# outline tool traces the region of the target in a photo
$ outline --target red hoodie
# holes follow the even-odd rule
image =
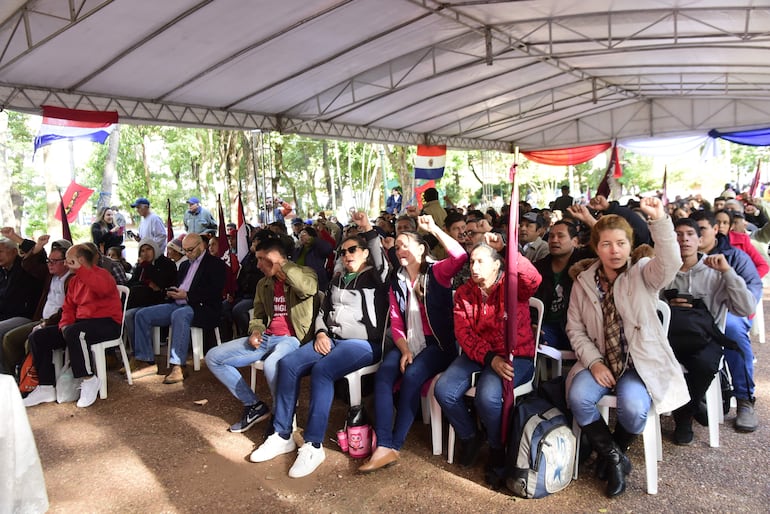
[[[484,365],[486,356],[490,352],[507,359],[504,337],[506,328],[505,303],[505,269],[500,279],[490,290],[486,301],[483,300],[480,288],[470,279],[456,290],[454,302],[454,326],[456,338],[464,353],[474,361]],[[517,344],[514,350],[514,357],[534,357],[535,349],[528,299],[532,297],[543,279],[528,259],[520,258],[518,262],[518,297]]]
[[[73,324],[76,320],[105,318],[111,318],[117,323],[122,323],[122,304],[115,280],[110,272],[96,266],[89,268],[82,266],[75,271],[69,282],[62,310],[62,316],[59,324],[60,328]]]

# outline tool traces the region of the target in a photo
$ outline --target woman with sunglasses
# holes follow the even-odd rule
[[[309,475],[324,461],[325,454],[322,446],[334,394],[334,382],[351,372],[379,361],[382,353],[382,342],[388,304],[389,266],[377,232],[373,229],[365,213],[355,212],[352,219],[363,231],[360,235],[346,237],[341,244],[338,253],[345,270],[332,280],[315,322],[315,338],[312,344],[307,344],[283,357],[278,363],[275,414],[273,425],[274,432],[251,456],[252,462],[262,462],[296,449],[291,433],[300,381],[303,376],[311,375],[311,392],[308,419],[303,436],[305,443],[299,449],[296,461],[289,471],[289,477],[296,478]]]
[[[450,257],[437,262],[429,260],[429,249],[421,236],[413,232],[404,232],[398,235],[395,245],[399,268],[391,279],[390,308],[391,330],[396,347],[387,353],[375,377],[375,429],[378,445],[370,460],[358,469],[362,472],[371,472],[395,463],[399,458],[399,453],[420,406],[421,387],[426,380],[447,368],[457,355],[453,324],[451,279],[460,270],[467,259],[467,255],[461,244],[439,228],[430,214],[418,217],[418,228],[436,237]],[[394,406],[393,387],[400,380],[399,399]]]

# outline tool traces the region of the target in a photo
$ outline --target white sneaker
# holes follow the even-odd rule
[[[283,439],[276,431],[268,437],[263,444],[253,451],[250,457],[250,461],[255,463],[264,462],[272,459],[279,455],[292,452],[296,449],[296,444],[291,436],[290,436],[288,440]]]
[[[43,403],[56,402],[56,391],[55,386],[49,385],[39,385],[34,389],[22,400],[25,407],[31,407]]]
[[[99,392],[101,382],[98,376],[94,375],[91,378],[83,380],[80,387],[81,390],[80,397],[77,403],[77,407],[85,408],[90,406],[95,402]]]
[[[300,478],[309,475],[315,471],[325,459],[325,453],[323,447],[315,448],[309,441],[299,448],[297,458],[288,473],[290,478]]]

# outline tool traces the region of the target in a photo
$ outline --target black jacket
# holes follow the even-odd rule
[[[187,293],[187,301],[194,311],[192,326],[211,329],[218,325],[222,306],[222,292],[224,287],[227,270],[226,265],[223,261],[206,252]],[[185,260],[180,267],[178,277],[178,284],[182,283],[190,267],[190,262]]]

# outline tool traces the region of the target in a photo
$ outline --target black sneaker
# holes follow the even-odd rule
[[[270,409],[261,401],[253,405],[245,407],[241,420],[234,424],[228,430],[233,433],[238,433],[245,432],[257,423],[264,420],[270,416]]]

